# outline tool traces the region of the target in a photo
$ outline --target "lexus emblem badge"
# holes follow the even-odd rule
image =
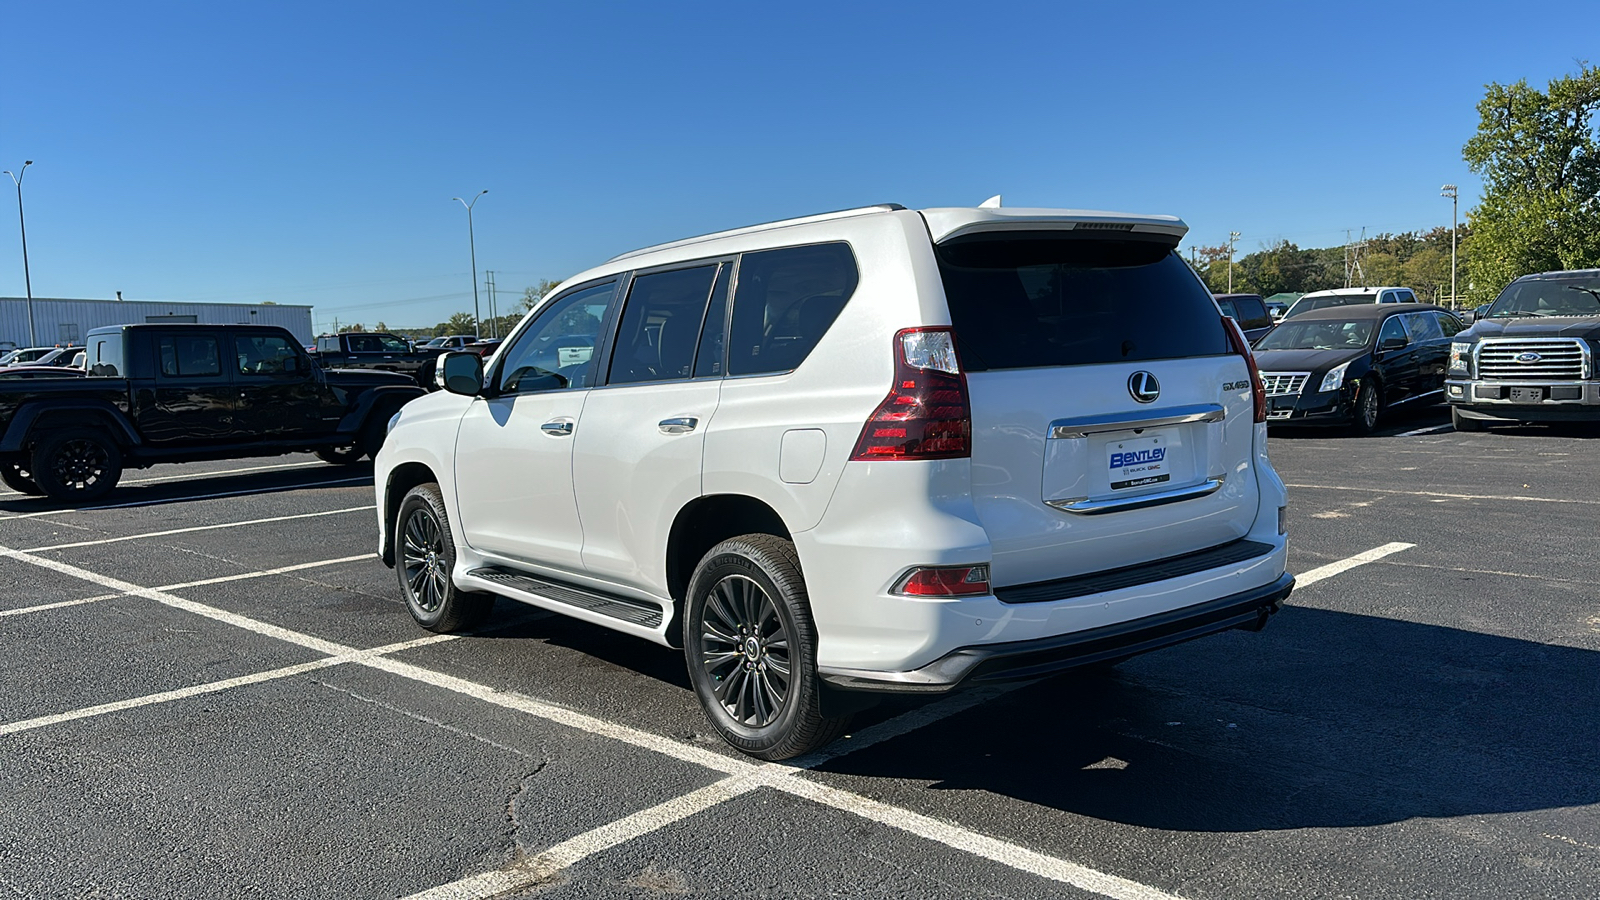
[[[1128,381],[1128,389],[1130,394],[1138,403],[1151,403],[1158,399],[1160,394],[1160,386],[1156,377],[1150,372],[1141,370],[1132,374]]]

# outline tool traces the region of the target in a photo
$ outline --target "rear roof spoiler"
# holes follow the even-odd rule
[[[939,243],[958,237],[981,232],[1063,230],[1113,233],[1118,232],[1159,235],[1172,239],[1175,243],[1187,233],[1189,227],[1178,217],[1141,215],[1102,211],[1035,208],[936,208],[921,211],[933,241]]]

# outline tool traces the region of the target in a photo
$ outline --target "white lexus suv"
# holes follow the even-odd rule
[[[686,651],[691,680],[713,726],[734,747],[763,759],[791,758],[832,740],[870,692],[941,692],[976,683],[1105,663],[1233,627],[1259,629],[1293,588],[1285,569],[1285,487],[1268,461],[1264,393],[1244,338],[1174,249],[1187,228],[1178,218],[1046,209],[950,208],[915,211],[889,204],[743,228],[626,253],[575,277],[544,298],[487,363],[472,353],[445,354],[437,369],[442,390],[408,404],[395,418],[375,463],[379,543],[417,623],[438,632],[473,627],[502,596]]]

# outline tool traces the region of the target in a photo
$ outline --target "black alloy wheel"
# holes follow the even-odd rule
[[[34,481],[44,493],[55,499],[91,500],[105,495],[114,488],[122,473],[121,453],[115,442],[102,432],[88,429],[74,429],[49,436],[36,446],[30,472]]]
[[[418,624],[431,631],[447,633],[471,628],[483,620],[491,610],[495,600],[494,595],[461,590],[453,584],[452,575],[456,561],[456,553],[441,492],[435,483],[427,483],[411,489],[402,501],[395,520],[396,570],[409,612]]]
[[[766,760],[789,759],[832,742],[848,725],[848,715],[823,712],[824,687],[816,673],[816,631],[797,554],[791,542],[773,535],[751,534],[725,540],[706,553],[690,579],[683,617],[683,637],[690,678],[707,718],[723,739],[745,753]]]
[[[1372,377],[1362,379],[1355,401],[1353,428],[1356,433],[1363,436],[1369,435],[1376,430],[1381,414],[1381,389]]]
[[[25,495],[41,496],[45,493],[33,478],[30,471],[16,463],[0,464],[0,481],[12,489]]]
[[[738,723],[750,728],[761,728],[775,722],[789,696],[793,677],[789,635],[772,598],[754,581],[745,575],[731,574],[712,586],[701,622],[700,665],[716,684],[713,692],[722,709]]]

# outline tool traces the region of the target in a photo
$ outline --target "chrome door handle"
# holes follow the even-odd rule
[[[574,423],[570,420],[552,420],[541,425],[541,430],[552,436],[567,436],[572,434],[574,429]]]
[[[665,419],[657,424],[661,433],[672,435],[690,433],[697,428],[699,420],[695,417],[676,417]]]

